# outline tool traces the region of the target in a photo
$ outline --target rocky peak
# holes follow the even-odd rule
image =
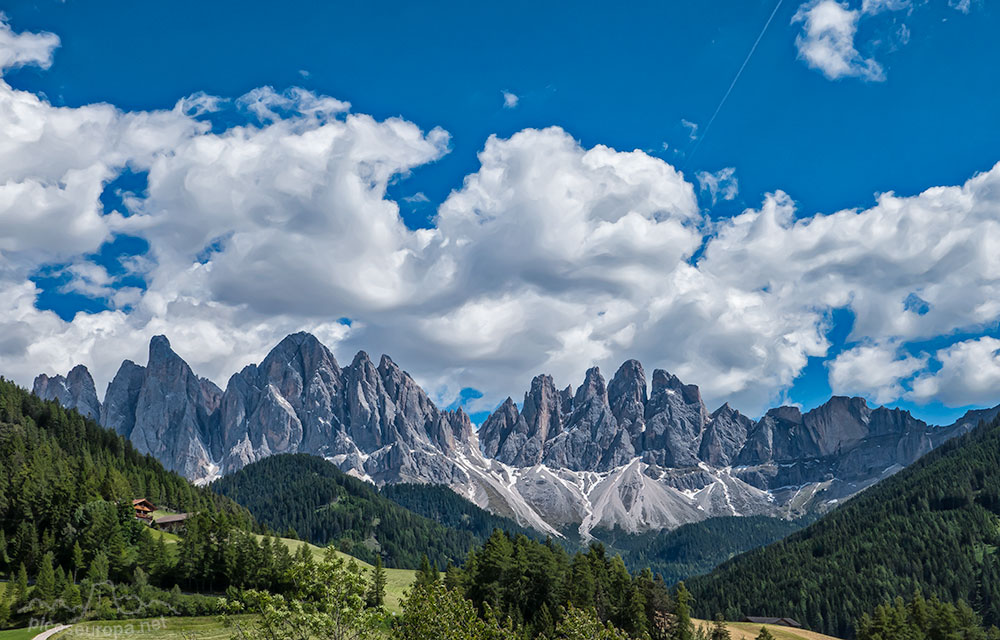
[[[753,425],[753,421],[731,407],[726,403],[711,414],[709,420],[702,437],[698,455],[700,459],[714,466],[723,467],[731,465],[747,440],[748,433]]]
[[[206,477],[213,472],[212,457],[209,450],[213,438],[218,438],[214,415],[220,404],[223,393],[216,385],[195,375],[185,361],[173,351],[166,337],[159,335],[152,338],[149,345],[149,360],[145,368],[128,361],[124,362],[108,388],[101,414],[102,424],[130,438],[138,451],[156,456],[168,467],[192,478]]]
[[[608,403],[608,393],[604,379],[596,366],[586,372],[584,382],[577,390],[573,403],[573,410],[566,419],[562,431],[546,444],[543,460],[550,466],[581,470],[608,470],[626,463],[636,454],[629,432],[619,425]]]
[[[478,434],[481,453],[488,458],[494,458],[508,464],[516,457],[518,451],[527,437],[527,425],[521,418],[517,407],[512,398],[508,397],[496,410],[491,413],[481,426]]]
[[[562,414],[568,414],[572,412],[573,408],[574,395],[572,385],[567,385],[564,389],[560,391],[560,403]]]
[[[445,412],[451,427],[453,436],[456,441],[467,443],[471,441],[473,437],[473,427],[470,417],[464,411],[462,407],[460,407],[454,411]]]
[[[574,405],[579,406],[587,404],[607,404],[607,391],[604,379],[600,372],[599,368],[595,366],[587,370],[583,384],[577,389],[574,401]]]
[[[104,426],[113,430],[120,435],[130,437],[135,425],[135,411],[138,398],[145,376],[145,367],[136,364],[130,360],[125,360],[108,386],[105,395],[105,400],[102,406],[100,422]]]
[[[66,377],[59,375],[52,377],[42,374],[36,377],[33,384],[33,393],[46,400],[55,400],[68,409],[75,409],[83,415],[95,420],[100,420],[100,404],[97,397],[94,381],[88,369],[82,365],[76,365],[70,371]]]
[[[686,385],[676,376],[662,369],[656,369],[653,374],[652,383],[652,396],[656,396],[664,393],[668,394],[672,392],[680,395],[684,403],[691,404],[701,404],[701,398],[700,391],[697,385]]]
[[[640,438],[645,429],[644,413],[647,400],[647,391],[645,375],[641,364],[635,360],[627,360],[617,371],[608,386],[608,393],[610,408],[618,423],[629,432],[634,447],[641,447]]]
[[[708,422],[708,412],[701,400],[700,391],[696,385],[686,385],[675,376],[661,369],[653,372],[652,392],[647,403],[644,416],[646,428],[642,438],[642,449],[646,460],[660,466],[681,467],[696,465],[703,432]]]
[[[529,427],[529,436],[537,436],[540,444],[545,442],[548,438],[557,435],[561,430],[561,395],[556,389],[551,377],[547,375],[539,375],[532,380],[530,391],[525,394],[522,415]]]

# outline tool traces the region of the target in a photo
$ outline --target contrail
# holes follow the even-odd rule
[[[702,134],[695,143],[694,147],[685,162],[686,165],[695,154],[702,141],[707,135],[712,125],[731,93],[763,37],[784,0],[778,0],[775,6],[766,22],[729,86],[706,126]]]

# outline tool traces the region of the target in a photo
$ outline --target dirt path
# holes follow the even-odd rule
[[[68,629],[71,625],[58,625],[42,632],[35,636],[32,640],[48,640],[52,636],[64,630]]]

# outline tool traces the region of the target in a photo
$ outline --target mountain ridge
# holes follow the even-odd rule
[[[771,409],[755,421],[726,404],[709,413],[696,387],[662,369],[654,369],[649,385],[641,362],[626,360],[607,383],[597,366],[588,370],[581,386],[558,389],[550,375],[535,376],[520,407],[509,397],[476,430],[463,410],[439,410],[417,383],[386,354],[376,364],[363,350],[342,368],[331,351],[310,333],[289,334],[258,364],[251,364],[231,376],[224,390],[196,375],[163,335],[152,338],[146,367],[125,360],[109,386],[101,404],[87,368],[77,365],[67,377],[39,375],[34,392],[72,408],[99,409],[101,422],[196,482],[204,483],[277,453],[310,453],[326,458],[346,472],[375,484],[428,483],[447,485],[476,504],[550,535],[578,534],[586,540],[595,530],[620,528],[633,533],[672,528],[714,516],[759,515],[794,517],[824,510],[902,468],[955,435],[966,432],[983,416],[996,416],[1000,407],[974,411],[948,427],[931,427],[902,409],[870,408],[864,399],[836,396],[809,412],[786,406]]]

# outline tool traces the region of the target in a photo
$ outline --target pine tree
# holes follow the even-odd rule
[[[18,605],[23,604],[27,602],[28,586],[28,578],[26,568],[23,562],[22,562],[19,567],[16,580],[15,601]]]
[[[0,528],[0,573],[6,571],[10,562],[10,559],[7,552],[8,548],[8,545],[4,531]]]
[[[416,573],[415,582],[415,586],[428,586],[437,582],[439,578],[437,568],[432,566],[426,554],[423,554],[420,567]]]
[[[774,636],[771,633],[767,628],[762,626],[760,631],[755,640],[775,640]]]
[[[84,558],[83,552],[78,541],[75,541],[72,552],[72,570],[73,582],[76,582],[79,574],[85,569]]]
[[[731,640],[731,634],[721,614],[717,614],[714,621],[710,635],[710,640]]]
[[[108,558],[103,551],[99,551],[95,556],[89,567],[87,578],[92,584],[102,583],[107,581],[109,577],[109,562]]]
[[[11,612],[9,601],[11,593],[11,583],[8,583],[0,592],[0,628],[4,627],[7,623],[9,621]]]
[[[55,575],[53,592],[56,597],[61,594],[67,582],[67,576],[61,565],[55,567],[54,577]]]
[[[371,607],[382,607],[384,603],[385,592],[387,579],[380,554],[376,558],[369,585],[366,594],[366,606]]]
[[[677,584],[675,616],[676,622],[673,637],[674,640],[694,640],[694,629],[690,614],[690,595],[683,582]]]

